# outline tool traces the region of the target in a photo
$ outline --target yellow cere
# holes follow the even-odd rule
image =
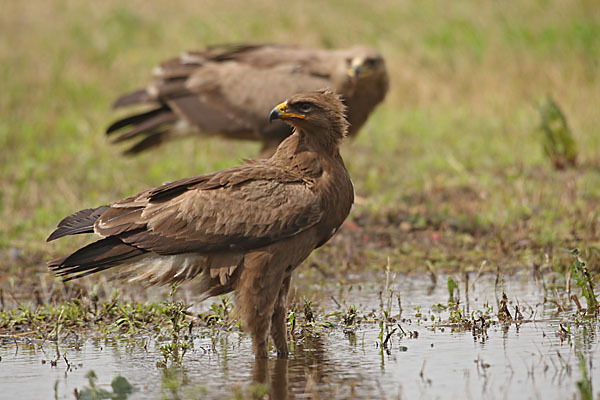
[[[284,119],[289,118],[295,118],[304,119],[307,117],[304,115],[292,113],[287,112],[287,101],[276,106],[276,108],[280,111],[281,115],[280,118]]]

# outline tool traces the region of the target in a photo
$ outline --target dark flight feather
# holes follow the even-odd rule
[[[124,243],[117,237],[113,236],[92,243],[78,250],[69,256],[48,262],[48,267],[55,272],[57,276],[66,277],[64,281],[78,278],[87,274],[100,271],[111,267],[130,258],[144,254],[146,251]],[[80,273],[87,272],[84,274]]]
[[[50,236],[47,238],[47,242],[69,235],[85,233],[92,233],[95,221],[99,218],[102,213],[109,209],[109,206],[102,206],[100,207],[81,210],[63,219],[58,225],[56,230],[52,232]]]
[[[164,108],[157,108],[152,110],[138,114],[133,115],[116,121],[111,125],[107,128],[106,132],[107,136],[116,131],[129,125],[139,124],[144,122],[144,121],[157,115],[164,112]]]
[[[158,128],[162,125],[171,122],[175,121],[179,118],[175,114],[168,110],[163,109],[161,112],[148,118],[141,122],[134,128],[122,134],[115,139],[113,143],[117,143],[128,139],[137,135],[141,133],[152,132],[153,130]]]
[[[163,143],[167,141],[170,136],[170,132],[167,130],[159,130],[146,133],[148,136],[130,147],[123,153],[126,155],[136,155],[144,151],[158,146]]]

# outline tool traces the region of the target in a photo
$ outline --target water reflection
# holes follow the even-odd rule
[[[328,360],[324,342],[321,337],[314,335],[307,335],[300,341],[294,341],[294,351],[288,359],[256,359],[253,366],[253,382],[268,385],[270,389],[270,396],[275,399],[284,399],[293,398],[298,394],[305,393],[312,394],[314,398],[327,398],[331,388],[326,384],[332,380],[329,375],[336,372],[332,363]]]
[[[269,391],[272,397],[278,399],[288,399],[288,377],[289,359],[277,359],[273,360],[263,359],[259,359],[254,362],[253,377],[253,382],[269,385],[270,389]]]

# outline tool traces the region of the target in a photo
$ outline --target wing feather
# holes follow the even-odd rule
[[[238,167],[216,173],[179,181],[131,197],[113,205],[96,221],[95,232],[104,237],[116,235],[125,243],[138,248],[164,255],[192,252],[212,252],[235,248],[248,249],[259,247],[304,231],[320,221],[323,215],[319,198],[303,180],[295,176],[285,176],[284,172],[277,173],[276,169],[267,169],[258,164]]]
[[[290,127],[278,121],[270,125],[267,116],[273,105],[297,93],[332,86],[331,77],[333,53],[317,49],[303,49],[292,46],[240,44],[214,47],[202,52],[186,52],[180,57],[163,62],[157,70],[156,80],[145,89],[136,91],[117,100],[114,106],[125,106],[135,104],[161,105],[160,112],[153,111],[137,116],[127,117],[110,125],[107,134],[129,127],[125,133],[121,133],[115,142],[137,138],[142,139],[130,148],[127,153],[134,154],[176,137],[199,132],[206,134],[220,134],[231,138],[257,140],[270,143],[278,143],[291,133]],[[183,120],[188,124],[177,125],[178,120]],[[186,133],[180,129],[185,125],[189,127]],[[157,130],[162,125],[165,130]]]
[[[60,221],[57,227],[47,239],[47,242],[69,235],[93,232],[94,223],[102,213],[109,209],[109,206],[102,206],[97,208],[81,210],[67,217]]]

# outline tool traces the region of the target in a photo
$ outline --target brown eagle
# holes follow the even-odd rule
[[[161,64],[155,71],[156,79],[145,88],[122,96],[114,104],[115,108],[136,105],[146,106],[146,111],[134,113],[113,123],[107,130],[107,134],[120,133],[115,142],[139,139],[126,153],[135,154],[173,138],[196,133],[205,135],[216,134],[229,138],[263,141],[263,156],[270,156],[282,140],[291,134],[291,128],[283,123],[268,124],[267,113],[274,104],[297,93],[329,87],[341,95],[346,106],[350,137],[355,135],[375,108],[384,98],[388,90],[388,77],[383,57],[375,50],[360,45],[346,49],[328,50],[269,44],[213,47],[201,52],[189,52]]]
[[[353,185],[339,152],[339,144],[346,135],[348,124],[344,115],[345,108],[338,95],[330,91],[323,90],[295,95],[273,109],[268,120],[282,119],[293,127],[293,133],[281,143],[272,158],[249,160],[243,165],[212,173],[168,183],[108,205],[80,211],[62,220],[47,241],[74,234],[94,233],[102,238],[65,257],[49,262],[49,268],[66,281],[117,266],[126,279],[153,284],[170,284],[199,276],[201,298],[235,291],[238,309],[245,328],[252,334],[255,356],[267,357],[268,332],[270,332],[279,356],[286,357],[288,350],[285,320],[287,295],[293,270],[316,248],[323,245],[331,238],[350,212],[354,199]]]

